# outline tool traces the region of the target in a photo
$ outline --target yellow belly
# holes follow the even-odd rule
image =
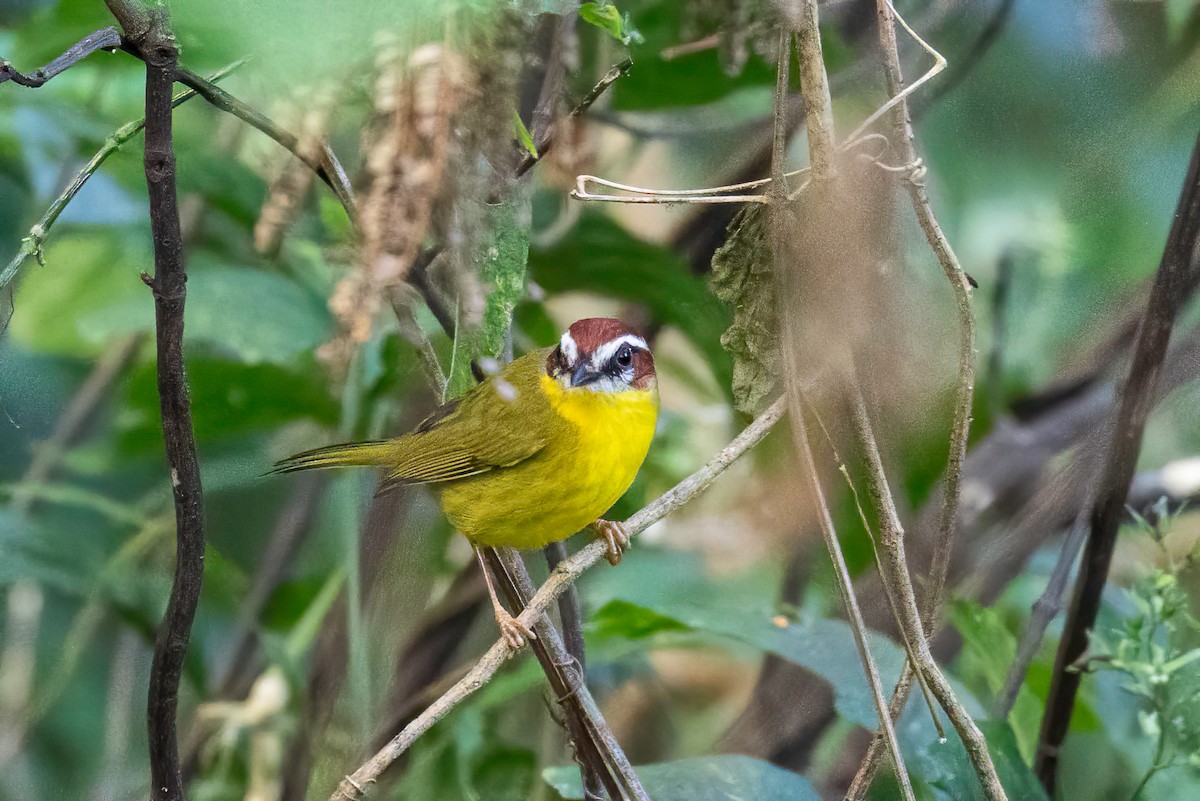
[[[563,425],[543,451],[516,465],[439,486],[442,506],[450,522],[470,539],[484,545],[533,549],[570,536],[602,516],[631,485],[649,449],[656,423],[658,406],[656,391],[595,392],[588,390],[564,390],[553,379],[542,377],[542,385]]]

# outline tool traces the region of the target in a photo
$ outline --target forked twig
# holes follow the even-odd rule
[[[893,760],[896,776],[904,801],[912,801],[915,796],[890,715],[879,674],[866,639],[866,627],[828,505],[821,485],[805,424],[794,316],[784,317],[783,339],[794,446],[799,458],[805,486],[816,510],[819,527],[834,569],[835,581],[845,609],[864,670],[867,676],[883,736]],[[796,37],[802,93],[806,110],[805,118],[813,176],[818,192],[826,187],[833,174],[835,132],[830,91],[821,47],[817,0],[801,0],[798,16],[799,26]],[[788,198],[783,166],[785,156],[786,118],[783,106],[790,56],[790,37],[785,30],[779,39],[780,57],[777,67],[772,174],[775,181],[770,191],[775,204],[772,209],[771,234],[776,276],[781,280],[786,274],[780,260],[788,234],[785,202]]]

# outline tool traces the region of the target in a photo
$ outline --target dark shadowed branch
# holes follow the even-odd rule
[[[1200,239],[1200,141],[1198,137],[1164,252],[1139,329],[1133,355],[1110,434],[1111,440],[1088,517],[1089,532],[1075,591],[1060,643],[1040,735],[1035,769],[1044,787],[1053,794],[1060,747],[1066,735],[1082,675],[1076,665],[1086,652],[1088,637],[1096,619],[1128,493],[1136,465],[1146,421],[1154,405],[1158,385],[1176,317],[1186,299],[1200,281],[1200,262],[1197,258],[1197,244]]]
[[[204,545],[204,504],[191,416],[183,354],[183,336],[186,272],[176,190],[176,167],[172,141],[172,94],[178,54],[165,6],[149,8],[120,0],[106,0],[125,31],[127,41],[136,43],[146,65],[146,102],[145,169],[150,205],[150,219],[154,250],[154,276],[142,276],[154,295],[156,325],[157,377],[165,448],[176,513],[176,569],[166,612],[156,638],[148,691],[147,716],[151,773],[150,794],[155,801],[181,801],[184,797],[176,729],[179,682],[202,585]]]

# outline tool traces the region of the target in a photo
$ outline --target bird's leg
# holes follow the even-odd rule
[[[623,554],[630,547],[630,537],[623,523],[616,521],[600,519],[590,526],[599,538],[603,538],[607,545],[605,557],[614,566],[619,563]]]
[[[518,619],[509,613],[501,604],[494,586],[490,572],[479,547],[472,545],[473,549],[477,557],[494,610],[494,614],[503,639],[515,651],[522,647],[526,641],[536,639],[535,632]]]

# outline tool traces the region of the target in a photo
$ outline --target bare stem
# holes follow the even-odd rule
[[[1107,453],[1088,514],[1090,529],[1073,598],[1058,650],[1040,734],[1035,769],[1044,787],[1052,793],[1055,786],[1059,749],[1065,738],[1082,676],[1075,666],[1086,653],[1089,633],[1096,620],[1130,484],[1133,477],[1147,419],[1157,399],[1158,387],[1171,335],[1179,311],[1200,280],[1200,260],[1195,259],[1200,236],[1200,136],[1195,145],[1174,218],[1143,316],[1110,436]]]
[[[108,27],[86,36],[62,54],[44,66],[35,70],[27,75],[18,71],[6,60],[0,58],[0,84],[10,80],[26,88],[38,88],[54,77],[98,50],[113,51],[121,45],[121,36],[115,27]]]
[[[790,408],[794,445],[799,457],[804,481],[817,512],[818,523],[834,569],[835,580],[844,605],[858,651],[869,682],[884,738],[891,754],[902,796],[907,801],[915,797],[889,712],[878,670],[866,640],[866,627],[817,471],[805,425],[800,380],[800,360],[794,351],[798,335],[794,330],[794,319],[790,316],[784,319],[784,341],[788,367]],[[826,191],[833,176],[837,154],[830,93],[821,44],[816,0],[802,0],[796,36],[802,94],[805,103],[810,159],[816,191]],[[777,276],[786,276],[786,266],[780,262],[789,223],[786,206],[790,196],[784,181],[784,145],[787,124],[786,101],[786,76],[789,65],[789,37],[781,35],[780,46],[783,52],[776,67],[780,75],[776,85],[772,172],[771,234]]]
[[[819,525],[833,564],[836,584],[845,606],[858,651],[868,678],[884,738],[892,758],[903,798],[910,801],[915,797],[899,746],[877,668],[866,639],[866,626],[853,589],[853,582],[846,565],[828,505],[821,487],[804,422],[800,399],[797,389],[791,411],[793,437],[801,462],[803,477],[817,510]]]
[[[930,569],[921,606],[921,615],[926,636],[931,635],[939,617],[952,546],[957,527],[962,471],[970,428],[975,366],[974,361],[975,325],[971,302],[971,284],[935,217],[925,188],[919,177],[919,160],[906,97],[901,97],[891,109],[895,145],[903,163],[913,169],[904,179],[919,224],[954,293],[958,328],[958,364],[948,460],[943,482],[938,526]],[[879,43],[884,58],[887,89],[889,96],[897,97],[905,92],[895,27],[895,12],[889,0],[877,0]],[[876,737],[851,786],[865,791],[877,770],[881,747]],[[907,666],[894,691],[890,706],[894,717],[903,710],[914,675]]]
[[[802,95],[805,103],[810,159],[814,179],[819,182],[828,179],[833,171],[836,152],[831,96],[823,56],[818,18],[817,0],[799,0],[799,24],[796,33]]]
[[[108,5],[125,30],[127,44],[136,47],[146,65],[146,102],[145,169],[150,205],[150,219],[154,250],[154,276],[142,276],[154,295],[156,323],[157,373],[164,441],[174,499],[176,524],[176,568],[166,611],[156,637],[148,690],[147,717],[151,773],[150,794],[154,801],[181,801],[184,797],[176,729],[179,683],[203,580],[204,530],[204,503],[191,417],[183,352],[184,307],[186,296],[186,271],[176,189],[176,165],[172,142],[172,94],[178,54],[165,6],[149,7],[125,0],[108,0]]]
[[[862,395],[853,383],[853,420],[856,439],[868,463],[868,491],[879,514],[883,580],[891,585],[893,595],[897,601],[898,621],[905,638],[912,646],[910,652],[916,661],[914,669],[919,672],[947,714],[962,740],[989,801],[1001,801],[1006,798],[982,733],[958,700],[931,653],[918,608],[907,566],[903,530],[887,480],[885,471]]]
[[[414,742],[460,703],[487,683],[513,653],[503,639],[499,639],[461,679],[413,720],[375,755],[339,784],[330,801],[356,800],[363,797],[367,785],[375,781],[383,771],[411,747]],[[727,446],[700,469],[624,522],[630,536],[636,535],[689,501],[705,489],[725,470],[761,441],[785,413],[786,399],[776,401]],[[598,539],[557,565],[517,618],[526,625],[535,626],[537,622],[577,578],[604,557],[606,545]]]

